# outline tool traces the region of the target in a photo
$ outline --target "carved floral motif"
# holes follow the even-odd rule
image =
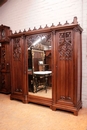
[[[6,46],[2,45],[1,52],[1,69],[5,69],[5,58],[6,56],[5,47]]]
[[[20,38],[16,38],[14,39],[13,48],[13,54],[14,60],[20,60],[21,49],[20,44]]]
[[[59,54],[60,60],[70,60],[72,57],[72,48],[73,50],[72,45],[71,36],[71,32],[61,32],[63,33],[59,33]]]

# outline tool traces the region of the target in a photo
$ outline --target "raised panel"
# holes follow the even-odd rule
[[[75,83],[74,81],[75,91],[75,97],[74,101],[76,105],[80,104],[78,103],[81,102],[81,92],[82,78],[82,55],[81,57],[82,53],[81,48],[82,50],[81,46],[82,48],[81,43],[81,35],[80,31],[76,28],[74,30],[74,40],[75,38],[74,48],[75,52],[74,53],[74,62],[75,66],[74,75],[74,79]]]
[[[22,93],[23,89],[23,86],[22,88],[23,84],[23,54],[22,56],[23,50],[22,51],[23,46],[22,48],[21,38],[15,38],[13,39],[12,50],[13,50],[12,53],[12,92],[18,92]]]
[[[1,65],[1,72],[10,72],[10,52],[9,54],[10,50],[10,45],[7,43],[5,43],[1,45],[1,63],[0,61]]]
[[[10,45],[8,36],[10,35],[10,27],[2,25],[0,27],[0,92],[6,93],[6,94],[11,92],[11,84],[10,69],[10,59],[11,61],[10,55],[11,51],[10,53]]]
[[[15,99],[22,100],[23,102],[27,102],[27,97],[28,91],[26,77],[27,72],[26,69],[26,56],[27,58],[26,52],[27,54],[25,47],[26,47],[25,43],[25,39],[22,35],[21,37],[16,37],[12,38],[11,43],[11,55],[12,53],[11,58],[11,84],[12,88],[11,90],[11,94],[10,98],[13,99]]]
[[[10,93],[11,89],[11,84],[10,86],[11,82],[10,77],[11,79],[10,74],[11,73],[0,73],[0,79],[1,77],[0,81],[1,83],[0,88],[0,92],[5,93]]]
[[[69,102],[73,102],[73,95],[74,97],[73,92],[74,94],[73,85],[74,85],[73,82],[73,39],[72,41],[73,34],[71,30],[67,30],[69,31],[61,31],[56,33],[57,45],[57,67],[58,65],[57,74],[57,102],[63,102],[61,101]]]

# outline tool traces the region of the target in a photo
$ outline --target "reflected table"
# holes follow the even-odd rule
[[[36,91],[34,92],[36,92],[42,89],[43,88],[39,88],[38,90],[38,86],[41,84],[44,85],[44,89],[45,89],[47,93],[48,80],[48,77],[51,76],[52,72],[53,71],[34,71],[33,75],[34,85],[36,87]],[[41,81],[41,80],[43,80],[42,84]]]

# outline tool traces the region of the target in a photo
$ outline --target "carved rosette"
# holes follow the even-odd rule
[[[20,38],[15,38],[13,44],[13,54],[14,60],[20,60],[21,49],[20,42]]]
[[[71,38],[71,32],[61,32],[63,33],[59,33],[59,47],[58,52],[59,50],[59,56],[60,60],[71,60],[72,56],[72,50],[73,50]]]

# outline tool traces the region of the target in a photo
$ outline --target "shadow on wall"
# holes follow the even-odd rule
[[[0,0],[0,7],[5,3],[9,0]]]

